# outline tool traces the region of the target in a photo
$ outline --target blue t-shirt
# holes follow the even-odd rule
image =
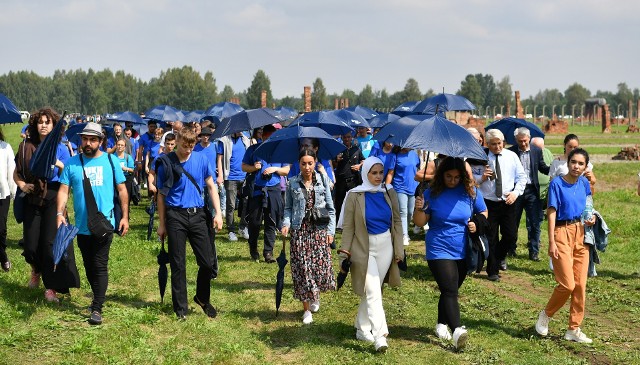
[[[396,154],[392,152],[387,153],[381,148],[377,150],[372,150],[371,156],[378,157],[383,163],[383,175],[385,179],[390,168],[392,168],[395,166],[396,158]]]
[[[391,208],[385,198],[385,192],[365,192],[365,210],[366,226],[368,234],[380,234],[385,232],[390,229],[391,225],[392,213]]]
[[[227,180],[234,181],[239,181],[245,179],[246,173],[242,169],[242,162],[246,151],[245,146],[241,138],[236,138],[238,139],[231,138],[232,144],[232,149],[230,159],[230,168],[229,175]]]
[[[320,164],[324,167],[327,174],[327,175],[331,181],[334,181],[334,175],[330,160],[320,160]],[[290,165],[290,170],[288,175],[286,175],[290,178],[294,176],[297,176],[300,172],[300,168],[299,163],[294,163]],[[318,171],[318,166],[316,163],[316,171]]]
[[[357,140],[360,146],[360,148],[365,159],[369,156],[373,146],[375,144],[375,140],[373,140],[371,135],[367,135],[366,137],[356,137]]]
[[[68,147],[62,143],[58,143],[56,153],[57,154],[56,158],[62,162],[65,166],[67,162],[71,157]],[[58,167],[54,167],[54,174],[52,178],[47,180],[50,182],[55,182],[60,181],[59,175],[60,171]]]
[[[398,153],[394,161],[388,161],[387,165],[389,169],[394,169],[394,174],[392,184],[396,192],[411,195],[413,195],[418,185],[418,182],[414,180],[415,175],[418,169],[420,161],[418,155],[414,150],[411,150],[406,153]]]
[[[466,193],[463,185],[459,184],[452,189],[446,188],[437,196],[431,196],[431,189],[427,189],[424,193],[424,202],[428,205],[425,212],[430,215],[429,226],[425,239],[426,245],[426,260],[444,259],[457,260],[465,258],[467,224],[472,215],[470,210],[474,200]],[[476,196],[473,213],[479,213],[487,209],[480,190],[476,189]]]
[[[580,176],[574,185],[565,181],[562,177],[558,177],[551,180],[548,190],[548,207],[552,207],[556,209],[556,220],[571,220],[580,218],[586,204],[586,197],[592,194],[588,180],[584,176]]]
[[[216,172],[217,166],[217,142],[212,142],[205,148],[199,143],[195,145],[193,151],[204,154],[206,158],[210,164],[213,172],[212,178],[216,181],[217,175],[217,170]]]
[[[152,141],[154,140],[154,136],[148,132],[139,137],[139,146],[143,146],[143,157],[146,158],[146,154],[148,150],[148,144]]]
[[[133,169],[134,167],[134,162],[132,156],[126,153],[124,153],[123,158],[121,158],[115,153],[114,152],[113,157],[117,158],[120,168],[124,167]],[[122,171],[126,177],[127,176],[131,175],[131,173]]]
[[[102,153],[99,157],[91,158],[84,157],[86,175],[89,178],[98,209],[101,212],[110,220],[111,224],[115,226],[115,219],[113,215],[114,202],[113,198],[115,188],[113,184],[114,170],[116,184],[124,183],[126,179],[121,169],[118,168],[118,160],[112,157],[113,169],[108,159],[110,154]],[[73,191],[73,199],[75,215],[75,225],[79,230],[79,234],[90,235],[90,232],[87,227],[87,216],[86,203],[83,191],[83,172],[79,154],[70,158],[67,162],[60,177],[60,182],[65,185],[69,186]]]
[[[264,173],[265,169],[269,167],[281,167],[284,165],[280,163],[268,163],[264,160],[259,158],[260,157],[255,156],[254,151],[261,144],[256,144],[250,146],[246,151],[242,163],[253,166],[257,161],[261,161],[261,170],[256,173],[255,178],[255,187],[270,187],[280,185],[280,176],[276,173],[272,173],[266,180]],[[258,189],[254,189],[254,196],[258,196],[262,192]]]
[[[156,142],[154,139],[153,141],[149,142],[147,146],[147,151],[149,151],[150,158],[150,162],[152,161],[159,155],[160,151],[160,142]]]
[[[115,139],[112,137],[108,137],[107,140],[107,148],[109,148],[109,149],[114,147],[115,145]]]
[[[139,147],[139,143],[137,139],[133,137],[131,137],[129,138],[132,148],[132,155],[134,155],[135,156]]]
[[[183,208],[204,207],[204,201],[203,197],[198,190],[185,174],[183,173],[178,181],[174,181],[173,185],[166,196],[166,205],[170,207]],[[192,176],[204,194],[205,184],[206,179],[213,176],[211,166],[204,155],[200,153],[192,153],[187,161],[181,164],[184,170],[188,171]],[[165,173],[163,166],[159,165],[157,173],[157,186],[159,190],[163,187]]]

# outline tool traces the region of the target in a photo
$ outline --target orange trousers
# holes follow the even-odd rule
[[[554,235],[557,248],[559,252],[558,259],[552,257],[555,279],[558,284],[555,288],[546,306],[545,311],[548,316],[552,317],[557,311],[561,309],[570,297],[571,299],[570,305],[569,326],[568,328],[573,330],[579,328],[584,316],[586,293],[586,287],[589,259],[589,251],[588,246],[584,245],[584,227],[580,222],[572,224],[555,226]]]

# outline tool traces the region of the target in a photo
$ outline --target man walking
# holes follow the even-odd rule
[[[102,127],[97,123],[89,122],[79,134],[81,138],[81,154],[71,157],[67,162],[60,177],[60,186],[57,197],[57,225],[66,224],[65,209],[69,195],[69,188],[73,189],[73,198],[75,217],[75,224],[79,231],[77,236],[78,246],[82,254],[86,275],[93,293],[93,298],[90,309],[91,313],[88,322],[93,325],[98,325],[102,323],[102,310],[108,284],[108,263],[110,246],[113,238],[113,233],[98,237],[91,234],[87,225],[87,201],[83,187],[83,181],[85,174],[90,182],[92,194],[94,195],[98,211],[105,215],[113,226],[117,224],[118,230],[124,236],[127,232],[129,227],[128,218],[128,198],[124,175],[117,159],[111,163],[110,155],[99,150],[100,145],[105,137],[102,133]],[[117,188],[123,217],[119,222],[115,222],[114,215],[114,195]]]
[[[234,219],[234,211],[236,207],[236,198],[240,195],[238,211],[239,223],[240,232],[245,240],[249,238],[248,230],[244,219],[243,208],[246,208],[246,200],[242,195],[242,188],[246,175],[242,168],[242,163],[246,150],[250,144],[249,139],[240,132],[225,136],[219,139],[217,154],[217,165],[220,172],[217,178],[218,183],[224,182],[224,187],[226,191],[226,222],[230,241],[237,241],[236,226]]]

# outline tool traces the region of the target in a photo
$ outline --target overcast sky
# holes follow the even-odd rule
[[[57,69],[123,70],[147,81],[169,68],[190,65],[202,73],[212,70],[220,91],[227,84],[237,91],[247,89],[257,70],[262,69],[269,76],[274,97],[297,96],[319,76],[330,94],[348,88],[359,93],[367,83],[377,90],[385,88],[391,93],[402,89],[408,78],[416,78],[423,93],[430,88],[455,94],[466,74],[474,73],[492,74],[496,80],[509,75],[514,90],[520,90],[524,98],[546,88],[557,88],[563,92],[571,83],[578,82],[594,93],[598,90],[616,91],[618,82],[626,82],[632,89],[640,86],[639,58],[640,0],[543,0],[527,1],[505,0],[327,0],[320,1],[288,0],[253,1],[171,0],[1,0],[0,29],[3,40],[0,56],[0,74],[27,69],[47,77]]]

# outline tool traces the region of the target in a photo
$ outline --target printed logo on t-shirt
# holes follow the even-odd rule
[[[103,166],[93,166],[89,167],[85,167],[85,172],[90,181],[92,187],[93,186],[103,186],[104,179],[103,172]]]

